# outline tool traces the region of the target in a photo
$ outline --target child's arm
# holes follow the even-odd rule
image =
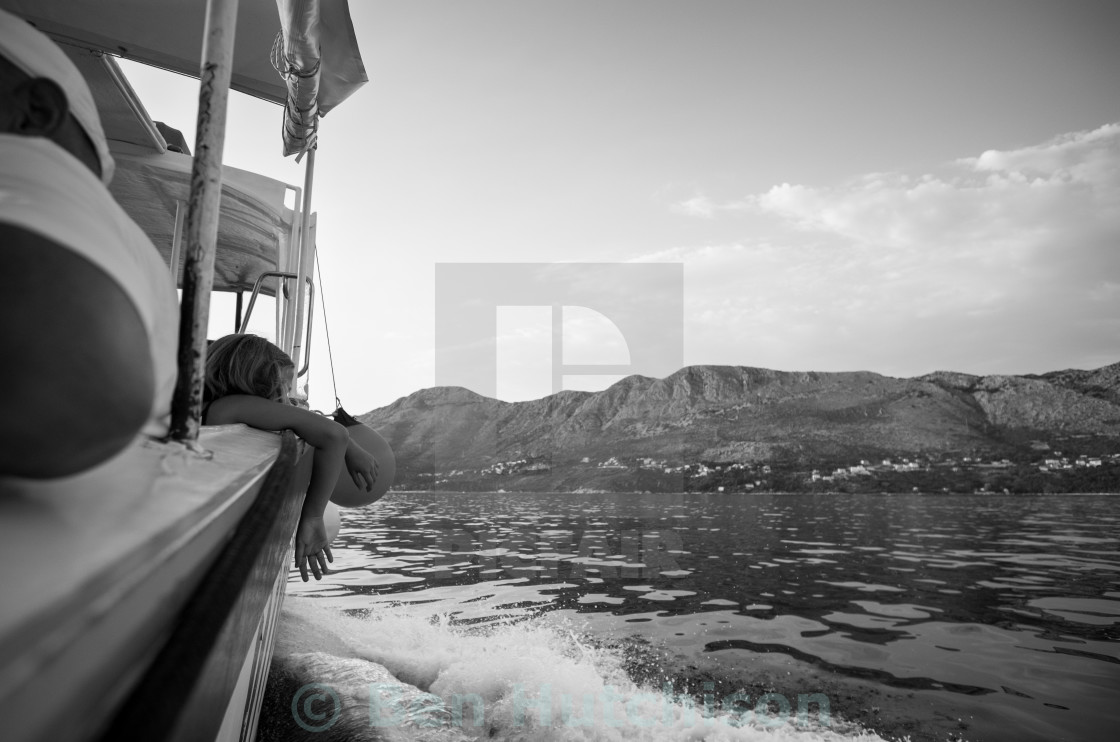
[[[322,516],[340,474],[349,442],[349,436],[344,426],[316,413],[251,395],[230,395],[213,401],[206,418],[210,424],[241,423],[264,430],[291,429],[315,449],[310,483],[304,503],[296,536],[295,559],[304,581],[308,580],[307,571],[309,566],[316,579],[320,579],[327,561],[333,561]]]

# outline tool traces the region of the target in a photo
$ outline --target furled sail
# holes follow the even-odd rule
[[[285,156],[305,152],[315,147],[320,112],[318,105],[321,60],[320,51],[320,0],[276,0],[282,29],[278,35],[273,50],[273,65],[286,82],[288,91],[285,107],[282,135]]]
[[[319,119],[359,87],[353,81],[365,81],[366,77],[348,11],[344,3],[333,3],[328,0],[275,0],[280,16],[281,29],[273,48],[273,65],[288,85],[283,130],[284,156],[304,152],[315,147]]]

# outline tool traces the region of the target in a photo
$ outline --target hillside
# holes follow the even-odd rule
[[[786,372],[738,366],[692,366],[663,379],[630,376],[599,393],[563,392],[534,401],[506,403],[453,387],[425,389],[359,417],[388,439],[398,456],[400,484],[417,487],[439,478],[497,488],[485,475],[518,473],[517,488],[662,489],[641,476],[640,459],[656,460],[660,471],[700,462],[815,469],[841,462],[917,456],[985,455],[1017,459],[1048,445],[1092,452],[1120,450],[1120,363],[1092,371],[1060,371],[1038,376],[978,376],[942,371],[917,378],[899,379],[868,372]],[[618,466],[600,466],[613,457]]]

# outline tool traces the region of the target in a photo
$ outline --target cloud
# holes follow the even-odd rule
[[[704,218],[711,218],[715,215],[716,206],[712,201],[702,194],[698,194],[685,201],[676,203],[670,206],[671,211],[689,216]]]
[[[1043,144],[1008,151],[988,150],[978,157],[959,160],[958,164],[979,171],[1036,171],[1040,173],[1051,175],[1066,171],[1073,179],[1084,180],[1096,179],[1099,174],[1093,172],[1098,166],[1111,164],[1115,176],[1117,142],[1120,138],[1120,123],[1111,123],[1094,130],[1063,135]]]
[[[1120,214],[1120,124],[1112,123],[1091,131],[1067,134],[1045,143],[1008,151],[992,150],[950,163],[953,173],[945,178],[927,174],[915,177],[905,173],[870,173],[830,188],[785,183],[738,201],[717,204],[702,194],[672,206],[675,212],[709,218],[726,211],[749,211],[777,216],[798,228],[833,234],[854,241],[890,247],[919,247],[934,241],[944,245],[964,241],[1023,244],[1024,235],[1036,240],[1062,231],[1087,216],[1091,222],[1108,218],[1107,227],[1115,227]]]
[[[1111,124],[1093,131],[1068,135],[1045,144],[1008,151],[989,150],[978,157],[956,161],[954,175],[942,179],[928,174],[917,178],[895,173],[866,175],[832,189],[783,184],[743,202],[745,206],[786,219],[800,228],[832,233],[854,241],[894,248],[1011,246],[1021,250],[1033,248],[1075,228],[1080,232],[1101,222],[1109,230],[1118,227],[1117,195],[1120,190],[1120,125]]]
[[[733,208],[771,217],[787,227],[784,238],[763,244],[750,240],[667,251],[644,259],[682,261],[686,266],[689,362],[731,362],[805,369],[863,368],[905,375],[946,367],[981,372],[1031,372],[1069,366],[1093,367],[1120,359],[1120,124],[1109,124],[1091,131],[1068,134],[1043,143],[1011,150],[992,150],[950,163],[945,174],[868,173],[832,187],[785,183],[733,203],[717,204],[698,196],[691,211],[711,218]]]
[[[721,204],[715,202],[700,192],[687,200],[671,203],[669,208],[671,212],[693,217],[708,219],[714,218],[719,211],[738,211],[749,207],[744,202],[732,202]]]

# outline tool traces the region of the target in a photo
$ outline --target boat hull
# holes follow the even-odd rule
[[[62,740],[119,739],[124,724],[131,739],[215,739],[229,706],[248,705],[260,694],[251,681],[266,670],[271,651],[271,629],[286,580],[293,532],[310,472],[310,456],[289,432],[282,446],[280,436],[235,425],[206,429],[200,443],[214,454],[206,459],[175,445],[146,444],[113,461],[105,472],[49,485],[9,486],[0,501],[0,550],[16,565],[34,553],[37,562],[9,572],[1,584],[6,598],[0,610],[0,718],[4,718],[6,740]],[[253,661],[243,702],[234,694],[249,658]]]

